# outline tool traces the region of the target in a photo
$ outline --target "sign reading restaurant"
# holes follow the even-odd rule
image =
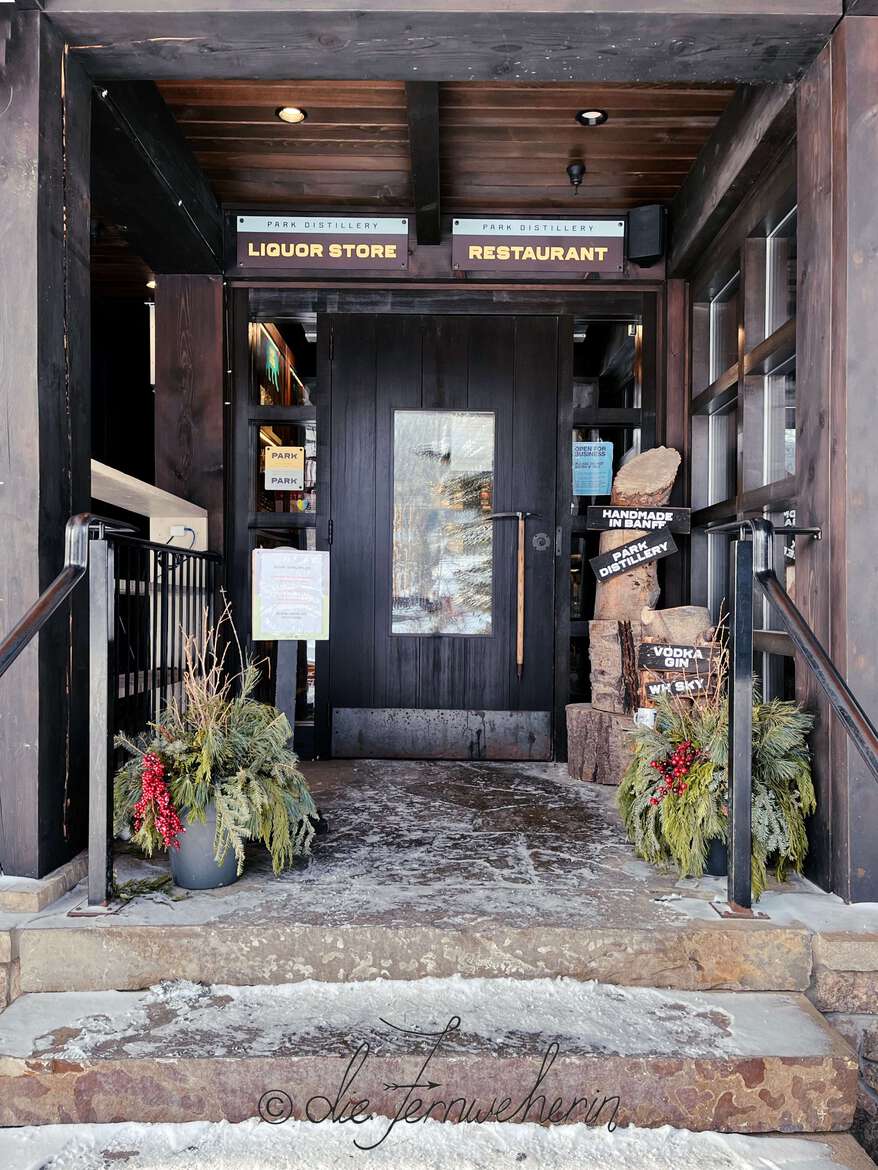
[[[376,216],[274,215],[236,215],[237,263],[241,268],[278,269],[328,268],[404,270],[408,268],[408,219]]]
[[[496,219],[479,217],[453,219],[452,262],[454,269],[462,271],[499,270],[522,272],[617,273],[624,269],[625,222],[621,219]]]

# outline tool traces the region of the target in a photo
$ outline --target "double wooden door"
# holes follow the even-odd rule
[[[331,607],[329,700],[334,756],[421,758],[548,759],[552,751],[555,520],[559,319],[551,316],[357,315],[334,315],[321,321],[330,330],[329,369],[331,388]],[[520,550],[516,512],[528,513]]]

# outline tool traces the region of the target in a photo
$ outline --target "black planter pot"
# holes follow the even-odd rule
[[[726,842],[719,838],[710,840],[706,864],[706,873],[711,876],[724,877],[728,876],[728,850]]]

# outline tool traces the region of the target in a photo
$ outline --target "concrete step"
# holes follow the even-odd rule
[[[404,1107],[411,1123],[427,1115],[436,1120],[529,1121],[675,1127],[745,1133],[846,1131],[852,1122],[857,1086],[856,1055],[801,995],[780,993],[686,993],[561,980],[469,979],[457,978],[331,984],[312,981],[269,987],[204,986],[186,982],[166,983],[142,992],[24,994],[0,1016],[0,1126],[76,1122],[240,1121],[263,1113],[319,1120],[332,1112],[393,1118]]]
[[[13,1170],[43,1170],[57,1164],[71,1170],[104,1170],[117,1164],[131,1170],[325,1170],[362,1165],[379,1170],[504,1170],[521,1164],[553,1170],[721,1170],[876,1170],[873,1162],[851,1136],[747,1136],[689,1132],[667,1128],[645,1130],[632,1127],[611,1133],[578,1125],[551,1128],[536,1125],[444,1126],[437,1122],[395,1129],[375,1148],[361,1154],[352,1143],[373,1146],[387,1131],[387,1121],[368,1122],[352,1134],[351,1127],[291,1122],[281,1127],[253,1121],[232,1125],[224,1123],[191,1123],[180,1125],[61,1125],[0,1131],[0,1164]]]

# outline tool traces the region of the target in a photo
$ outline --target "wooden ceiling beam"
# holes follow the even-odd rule
[[[822,48],[842,13],[842,0],[682,0],[589,0],[587,16],[577,0],[448,0],[425,11],[423,0],[361,0],[354,9],[347,0],[96,0],[45,0],[47,14],[71,45],[71,51],[94,78],[138,78],[198,81],[210,78],[420,80],[580,81],[593,86],[617,82],[747,82],[784,81],[797,78]]]
[[[222,271],[222,216],[220,207],[182,132],[152,82],[130,82],[97,87],[93,107],[92,201],[98,214],[121,226],[132,249],[157,273],[213,273]]]
[[[410,148],[412,193],[415,212],[417,242],[422,245],[438,245],[441,241],[440,202],[440,142],[439,119],[439,86],[437,82],[425,81],[410,81],[405,84]]]
[[[685,182],[671,204],[668,261],[668,276],[687,276],[731,214],[793,138],[796,124],[795,100],[796,88],[794,84],[740,87],[700,152]]]

